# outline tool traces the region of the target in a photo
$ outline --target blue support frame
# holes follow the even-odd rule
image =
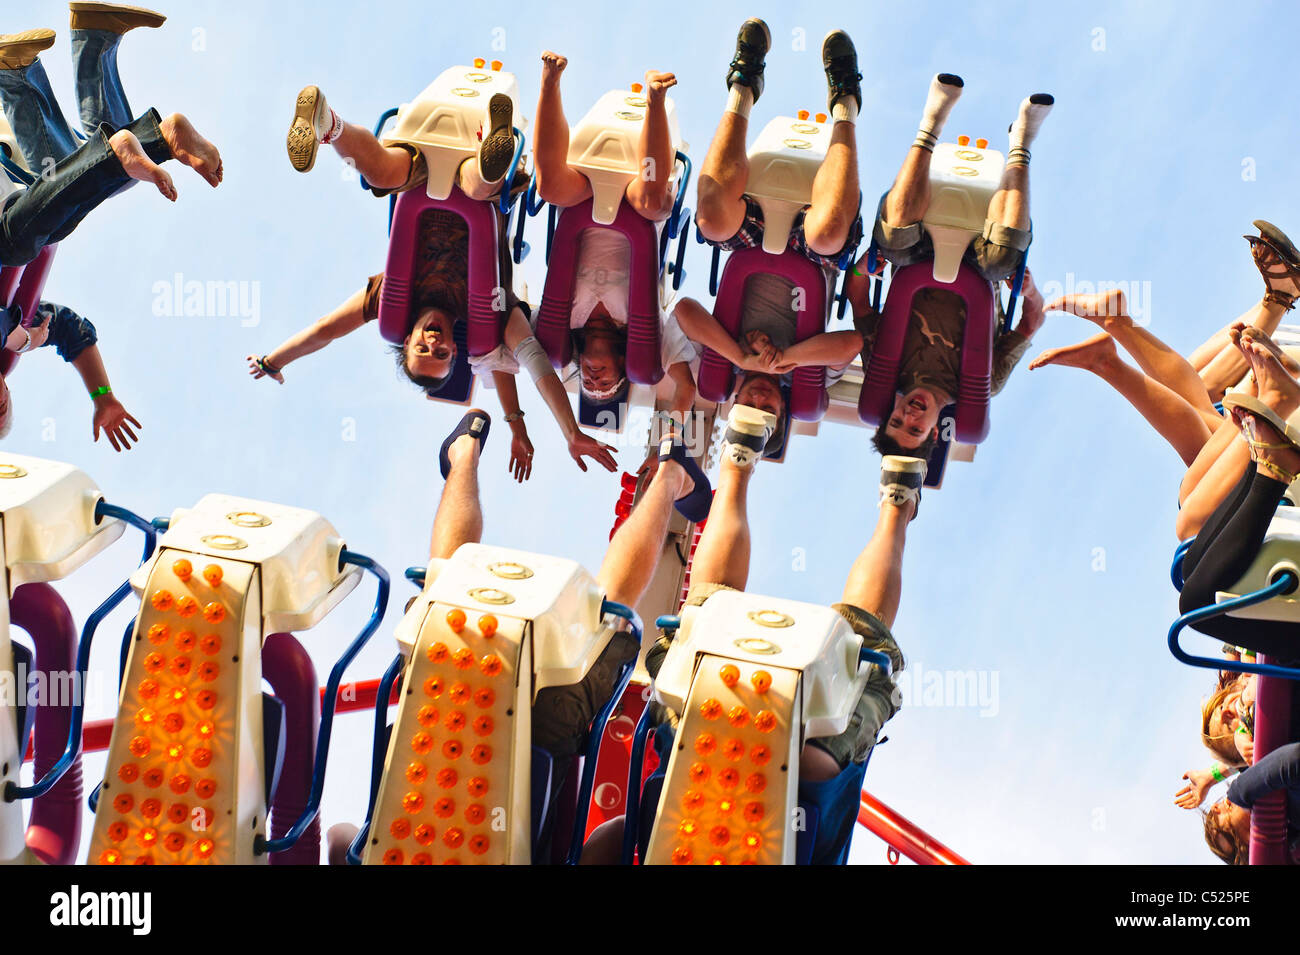
[[[348,848],[346,855],[347,864],[359,866],[362,862],[361,854],[369,833],[387,752],[388,736],[387,712],[393,687],[405,666],[405,659],[399,652],[381,678],[376,699],[372,748],[372,764],[369,801],[365,819],[356,836]],[[410,572],[417,568],[408,568],[407,575],[410,580]]]
[[[375,603],[370,619],[333,667],[327,682],[316,742],[312,786],[307,804],[299,818],[286,835],[278,839],[267,840],[260,836],[255,840],[254,854],[259,855],[284,851],[292,847],[306,830],[319,811],[322,796],[337,695],[344,671],[377,630],[386,610],[390,587],[389,576],[383,567],[369,557],[344,549],[339,558],[340,565],[355,565],[374,575],[378,583]]]
[[[74,700],[71,712],[68,739],[63,754],[43,777],[31,786],[20,787],[11,782],[6,785],[3,796],[5,802],[43,796],[54,787],[77,759],[81,751],[84,716],[84,699]],[[86,684],[90,655],[94,634],[99,624],[132,590],[128,579],[117,587],[109,597],[94,610],[86,620],[78,645],[76,668],[82,687]],[[156,544],[156,530],[151,522],[129,510],[100,499],[96,506],[95,515],[97,523],[108,517],[118,519],[139,529],[144,533],[145,543],[140,565],[144,564],[152,557]]]
[[[1252,663],[1192,655],[1184,651],[1179,644],[1179,637],[1183,629],[1205,620],[1228,613],[1234,610],[1259,604],[1277,596],[1294,592],[1300,585],[1300,577],[1289,571],[1282,573],[1266,587],[1224,602],[1196,609],[1178,617],[1170,628],[1167,642],[1172,655],[1181,662],[1191,666],[1221,671],[1259,674],[1300,681],[1300,670],[1271,664]]]

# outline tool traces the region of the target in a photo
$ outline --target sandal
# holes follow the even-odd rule
[[[1283,440],[1279,442],[1268,442],[1260,440],[1252,421],[1243,419],[1239,422],[1244,437],[1250,447],[1258,468],[1277,480],[1288,485],[1294,482],[1298,476],[1271,462],[1258,459],[1256,452],[1274,450],[1290,449],[1300,452],[1300,432],[1281,419],[1274,411],[1257,398],[1236,392],[1224,396],[1223,404],[1226,410],[1238,409],[1263,420],[1273,427]]]
[[[712,501],[712,490],[710,482],[695,460],[686,451],[685,444],[671,435],[666,437],[660,442],[659,462],[674,460],[683,467],[694,482],[693,490],[674,502],[674,508],[688,520],[697,524],[707,519]]]
[[[491,419],[486,412],[472,410],[464,415],[457,427],[444,441],[441,447],[439,458],[441,472],[445,481],[448,477],[451,467],[448,453],[451,446],[459,437],[468,434],[480,443],[480,452],[484,446],[490,429]]]
[[[1261,232],[1258,236],[1243,236],[1251,246],[1252,255],[1266,285],[1264,301],[1281,305],[1291,311],[1300,294],[1274,288],[1271,280],[1291,279],[1300,284],[1300,252],[1282,231],[1265,220],[1255,220],[1252,224]],[[1266,249],[1278,258],[1278,262],[1270,265],[1262,261]]]

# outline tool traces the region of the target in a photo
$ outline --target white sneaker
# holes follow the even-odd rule
[[[746,405],[737,404],[732,407],[729,415],[722,448],[722,457],[742,468],[752,467],[761,457],[769,439],[775,431],[777,420],[774,415]]]
[[[294,117],[287,138],[287,150],[294,169],[300,172],[307,172],[313,167],[318,146],[331,128],[331,112],[321,91],[315,86],[306,86],[298,95]]]
[[[883,457],[880,480],[880,506],[888,505],[900,507],[911,501],[916,505],[912,518],[914,519],[919,508],[920,497],[927,470],[927,462],[920,458],[892,455]]]

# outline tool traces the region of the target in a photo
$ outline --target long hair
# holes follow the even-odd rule
[[[1203,704],[1201,736],[1203,744],[1222,761],[1227,765],[1240,766],[1245,763],[1237,749],[1232,733],[1211,735],[1210,724],[1213,714],[1222,707],[1224,700],[1236,688],[1234,682],[1221,687]]]
[[[1223,818],[1223,814],[1202,811],[1203,827],[1206,843],[1215,856],[1229,865],[1247,865],[1249,860],[1249,844],[1239,839],[1237,834]]]

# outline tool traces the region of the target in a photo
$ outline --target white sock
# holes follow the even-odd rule
[[[330,124],[327,130],[323,132],[320,141],[323,144],[329,144],[338,138],[343,130],[344,122],[340,116],[331,108],[330,111]]]
[[[1027,98],[1021,103],[1019,113],[1009,132],[1008,164],[1028,164],[1030,157],[1029,147],[1054,103],[1052,95],[1039,93]]]
[[[854,125],[858,116],[858,104],[854,98],[846,96],[837,100],[831,110],[831,116],[834,122],[847,122]]]
[[[914,145],[933,151],[948,115],[962,93],[963,85],[961,78],[951,74],[937,74],[932,80]]]
[[[749,87],[736,84],[729,86],[729,92],[726,111],[737,113],[744,118],[748,119],[754,101],[753,92]]]

